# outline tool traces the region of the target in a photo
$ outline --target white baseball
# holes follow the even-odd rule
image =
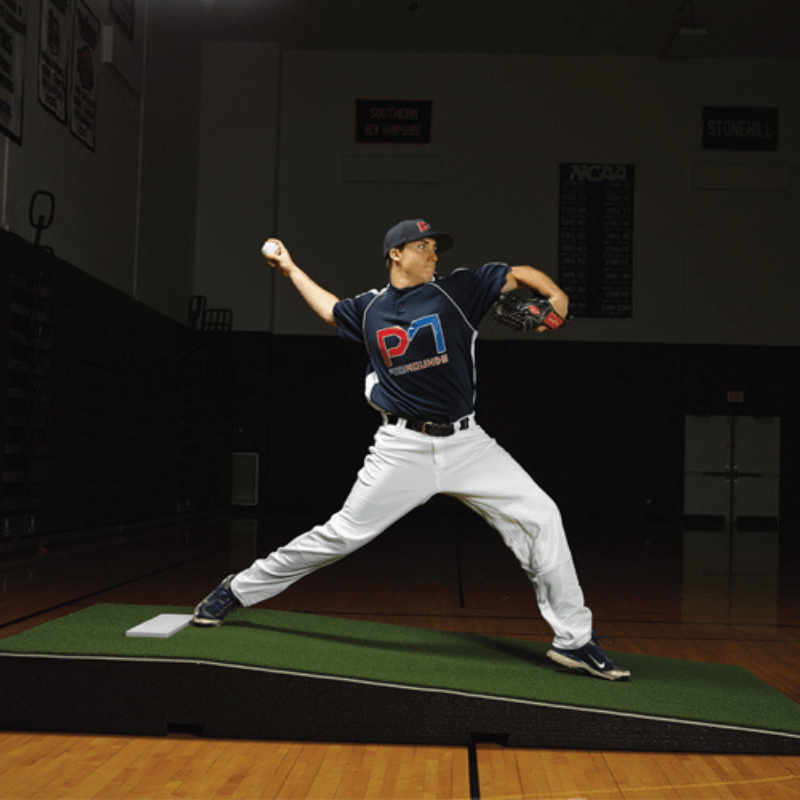
[[[262,252],[265,256],[270,255],[277,255],[279,252],[279,246],[277,242],[266,241],[262,248]]]

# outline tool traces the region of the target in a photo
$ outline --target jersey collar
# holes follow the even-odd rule
[[[402,288],[398,288],[389,280],[387,284],[387,290],[391,291],[398,295],[403,295],[412,291],[439,281],[442,277],[437,273],[435,273],[430,281],[412,286]]]

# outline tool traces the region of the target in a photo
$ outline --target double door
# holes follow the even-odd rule
[[[777,530],[779,514],[780,428],[780,418],[774,417],[688,415],[686,419],[685,442],[684,513],[689,527],[735,530]]]

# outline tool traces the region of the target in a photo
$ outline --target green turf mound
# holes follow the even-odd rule
[[[222,627],[207,629],[190,627],[166,639],[125,637],[126,630],[161,613],[189,613],[183,608],[100,604],[1,641],[0,652],[12,654],[181,660],[216,663],[458,693],[669,719],[779,732],[800,736],[800,707],[741,667],[713,665],[700,662],[615,653],[614,658],[632,671],[632,681],[621,683],[607,682],[563,670],[546,657],[547,644],[278,611],[242,609],[231,615]]]

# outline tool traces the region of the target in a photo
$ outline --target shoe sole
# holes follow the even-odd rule
[[[202,627],[213,627],[218,626],[222,624],[223,620],[215,619],[209,619],[193,617],[192,621],[192,625]]]
[[[549,650],[547,656],[559,664],[570,669],[579,670],[583,671],[593,676],[612,681],[623,681],[630,679],[630,672],[626,671],[616,671],[604,672],[593,668],[589,665],[579,660],[571,658],[554,650]]]

